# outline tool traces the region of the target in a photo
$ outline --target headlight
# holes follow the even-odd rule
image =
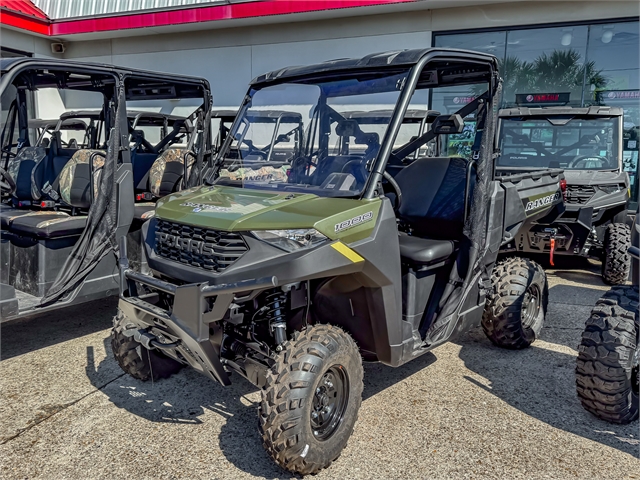
[[[290,230],[273,230],[253,231],[252,234],[257,238],[270,244],[280,248],[288,252],[298,251],[296,250],[311,248],[327,240],[327,237],[314,229],[294,229]]]
[[[608,194],[615,193],[624,190],[624,185],[617,185],[613,184],[615,185],[602,185],[598,186],[598,189]]]

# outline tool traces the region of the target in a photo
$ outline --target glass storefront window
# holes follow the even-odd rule
[[[636,20],[625,22],[559,26],[467,33],[435,34],[434,46],[470,49],[494,54],[498,58],[504,83],[501,107],[522,106],[545,106],[537,103],[540,99],[548,105],[567,105],[574,106],[605,105],[622,107],[624,111],[623,163],[630,176],[632,195],[631,208],[636,208],[640,186],[638,181],[640,128],[640,23]],[[480,93],[463,87],[433,95],[431,104],[433,109],[452,113]]]
[[[523,94],[526,102],[527,94],[538,93],[569,93],[569,105],[580,106],[582,99],[582,90],[585,74],[585,64],[588,30],[587,26],[574,26],[539,29],[517,30],[508,32],[504,71],[503,102],[505,106],[517,106],[517,94]]]

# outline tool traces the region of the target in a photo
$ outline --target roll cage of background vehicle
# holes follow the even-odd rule
[[[119,277],[115,272],[118,239],[126,237],[133,247],[139,242],[140,226],[155,207],[155,202],[136,203],[137,192],[151,190],[153,200],[183,188],[200,184],[206,164],[211,156],[210,116],[212,101],[209,85],[205,79],[90,63],[30,58],[1,60],[0,89],[3,107],[1,145],[2,202],[0,206],[1,236],[0,316],[4,320],[117,294]],[[38,105],[43,110],[52,106],[40,99],[38,91],[56,91],[66,109],[65,98],[74,106],[88,98],[97,111],[63,111],[51,138],[51,145],[35,145],[35,129],[30,131],[29,120]],[[86,145],[75,142],[62,143],[60,136],[66,122],[77,116],[95,121],[104,123],[104,144],[94,129]],[[151,150],[136,154],[138,145],[132,136],[145,124],[157,124],[167,134]],[[135,112],[136,105],[147,108],[187,108],[191,113],[188,118],[156,112]],[[186,146],[175,142],[188,137]]]
[[[213,170],[206,180],[210,183],[244,186],[246,182],[230,182],[219,173],[224,167],[241,168],[241,160],[230,154],[233,140],[243,124],[251,114],[253,99],[261,90],[276,86],[290,84],[318,86],[320,90],[309,125],[306,129],[302,156],[292,161],[291,172],[280,187],[292,191],[296,188],[322,195],[330,195],[355,198],[373,198],[381,192],[379,188],[388,159],[394,162],[399,162],[436,137],[435,132],[427,132],[395,152],[393,148],[395,137],[410,104],[415,87],[458,85],[487,82],[490,91],[496,88],[497,80],[481,68],[486,57],[479,53],[477,58],[478,68],[461,71],[446,67],[446,61],[425,72],[422,67],[440,55],[438,49],[434,49],[422,58],[408,59],[404,62],[407,52],[399,52],[398,57],[401,61],[372,66],[363,61],[362,65],[355,68],[350,64],[341,75],[340,60],[326,63],[326,70],[316,69],[312,77],[307,67],[292,67],[254,79],[240,109],[229,135],[218,153]],[[344,122],[356,139],[364,132],[348,123],[342,114],[327,104],[327,99],[338,96],[358,96],[358,84],[367,93],[398,93],[396,107],[389,119],[384,137],[376,142],[371,140],[370,134],[361,141],[373,143],[369,158],[362,162],[362,174],[357,191],[336,190],[329,192],[322,188],[322,180],[327,180],[328,174],[343,174],[345,165],[340,165],[340,170],[327,172],[312,184],[310,170],[321,170],[322,155],[327,156],[330,148],[329,139],[331,123]],[[460,110],[461,118],[451,115],[448,120],[440,117],[440,125],[449,122],[453,133],[455,122],[462,122],[462,118],[481,107],[489,96],[484,93]],[[298,175],[296,161],[302,163],[307,173],[303,174],[303,182],[292,185]],[[251,188],[273,188],[273,183],[268,185],[252,183]],[[453,48],[447,51],[451,61],[455,61],[457,53]],[[481,139],[482,128],[478,128],[478,146]],[[298,78],[302,79],[302,83],[295,83]],[[469,52],[462,52],[466,59]],[[318,160],[314,164],[314,155]]]

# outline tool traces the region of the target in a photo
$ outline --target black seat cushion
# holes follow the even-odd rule
[[[40,238],[53,238],[76,235],[80,235],[85,228],[87,216],[75,216],[57,217],[49,215],[29,215],[19,217],[13,220],[9,228],[11,232],[19,235]]]
[[[427,239],[403,234],[399,236],[400,255],[404,262],[419,265],[428,265],[444,261],[451,257],[455,251],[455,242],[448,240],[441,240]]]
[[[400,171],[395,177],[402,193],[402,202],[398,214],[399,218],[410,226],[418,235],[438,239],[457,239],[461,237],[464,223],[465,197],[467,178],[467,162],[464,158],[456,157],[427,157],[416,160]]]

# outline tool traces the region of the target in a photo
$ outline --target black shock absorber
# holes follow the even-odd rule
[[[269,321],[270,328],[273,334],[277,346],[275,350],[279,351],[283,348],[281,346],[286,340],[286,322],[285,313],[287,298],[287,294],[280,290],[274,290],[266,295],[265,299],[266,301],[265,306],[267,310],[264,317]]]

